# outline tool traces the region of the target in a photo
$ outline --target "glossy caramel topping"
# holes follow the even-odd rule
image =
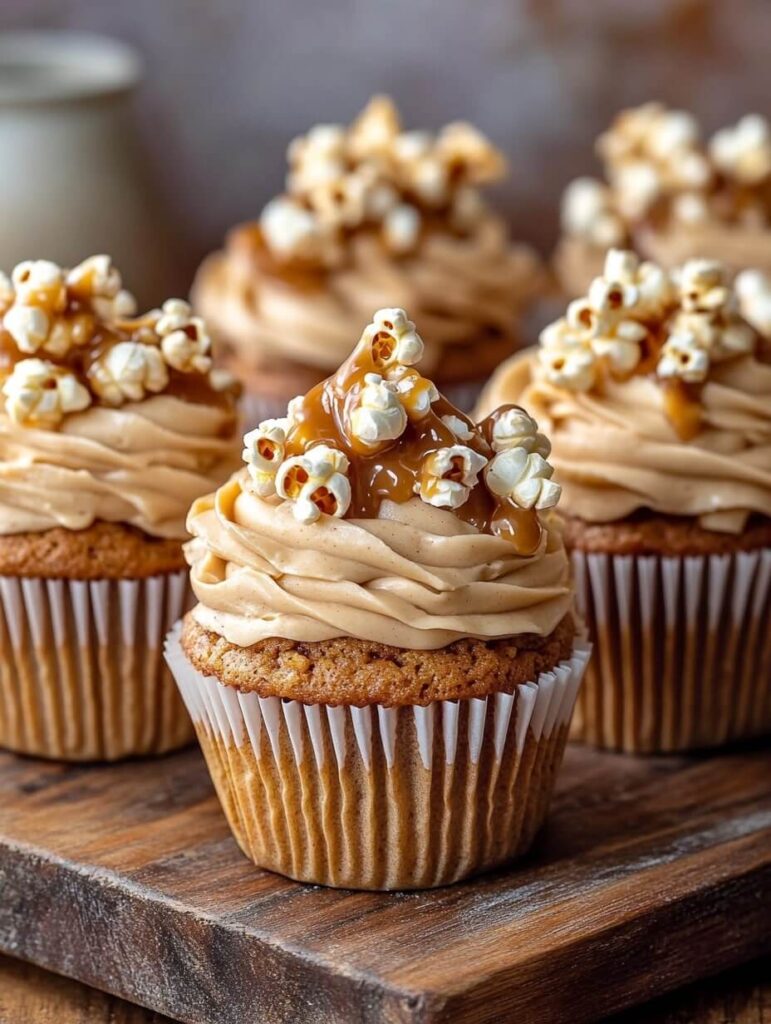
[[[513,457],[503,449],[516,445],[495,442],[496,423],[507,410],[500,410],[477,426],[442,396],[431,383],[411,367],[423,351],[421,341],[401,310],[381,310],[352,354],[336,373],[290,404],[287,421],[267,421],[246,437],[245,458],[261,495],[273,493],[273,481],[280,496],[296,502],[302,521],[313,521],[321,513],[357,518],[377,518],[385,501],[402,504],[418,496],[429,504],[452,509],[456,516],[480,531],[510,540],[519,554],[532,555],[540,546],[542,529],[536,507],[545,508],[556,501],[557,485],[550,484],[553,493],[547,502],[541,483],[552,473],[544,459],[530,448]],[[495,491],[487,483],[487,473],[497,465]],[[533,425],[523,410],[516,411]]]

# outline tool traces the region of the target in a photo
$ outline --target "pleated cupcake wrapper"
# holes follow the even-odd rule
[[[181,651],[178,626],[167,639],[166,656],[194,723],[227,819],[243,851],[258,864],[300,880],[344,887],[378,889],[419,888],[445,884],[508,860],[526,849],[545,816],[567,736],[569,722],[590,649],[581,644],[570,659],[509,694],[397,708],[311,705],[241,692],[197,671]]]
[[[159,753],[184,745],[194,737],[193,728],[161,653],[165,634],[190,603],[187,571],[182,571],[141,579],[84,581],[0,576],[0,746],[25,754],[71,760],[111,760],[131,755]]]
[[[638,752],[659,752],[710,747],[771,732],[771,548],[705,556],[664,557],[572,552],[579,610],[585,618],[595,650],[578,702],[571,736],[607,748]]]

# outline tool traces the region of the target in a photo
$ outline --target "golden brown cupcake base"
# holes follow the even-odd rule
[[[589,552],[601,552],[617,555],[652,555],[675,556],[732,554],[738,551],[751,551],[771,546],[771,520],[761,516],[752,517],[740,535],[707,530],[694,517],[670,516],[643,512],[622,521],[606,523],[590,523],[573,516],[563,516],[564,526],[563,536],[567,548]]]
[[[126,524],[97,521],[86,529],[73,531],[59,526],[42,532],[31,532],[0,536],[0,575],[51,579],[62,578],[77,580],[117,579],[142,579],[163,573],[179,571],[186,565],[180,540],[151,537],[139,529]]]
[[[481,699],[443,700],[424,706],[327,706],[234,689],[197,670],[184,654],[178,626],[167,639],[167,658],[188,707],[227,819],[243,852],[261,866],[302,881],[362,889],[408,889],[444,885],[506,862],[525,851],[545,817],[567,737],[568,724],[588,653],[575,654],[536,679]]]
[[[512,693],[516,686],[534,679],[570,656],[575,638],[575,626],[569,614],[547,638],[530,635],[497,641],[461,640],[439,650],[407,650],[347,637],[310,644],[281,639],[268,639],[244,649],[201,627],[190,612],[185,618],[181,640],[183,652],[194,667],[204,675],[214,676],[221,684],[264,697],[275,696],[309,703],[398,706],[427,705],[436,701],[483,697],[496,692]]]

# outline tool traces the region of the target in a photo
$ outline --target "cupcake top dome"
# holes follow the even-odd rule
[[[659,229],[675,225],[691,227],[713,222],[766,228],[771,222],[771,127],[765,118],[755,113],[742,117],[736,125],[721,129],[706,143],[702,141],[700,128],[694,116],[654,102],[621,112],[596,142],[596,151],[602,163],[604,179],[580,178],[571,183],[564,194],[562,206],[562,231],[589,244],[603,249],[629,243],[637,225],[646,224]]]
[[[766,340],[741,316],[738,292],[723,264],[709,260],[692,260],[669,273],[653,262],[643,262],[631,251],[609,250],[602,275],[593,280],[586,294],[570,303],[564,316],[542,330],[539,347],[509,361],[498,370],[481,402],[482,411],[504,401],[524,401],[549,428],[554,445],[554,464],[564,491],[564,511],[590,521],[605,522],[623,518],[640,509],[699,518],[706,529],[739,531],[752,513],[771,516],[771,364]],[[757,324],[762,325],[768,293],[764,277],[753,274],[738,279]]]
[[[327,379],[290,403],[286,418],[267,420],[245,436],[244,467],[214,494],[195,502],[189,516],[191,581],[199,603],[193,614],[200,626],[243,648],[269,638],[316,642],[344,636],[403,648],[436,649],[463,638],[498,639],[525,634],[548,636],[570,611],[571,593],[568,562],[553,510],[560,495],[548,458],[550,444],[524,409],[509,404],[477,425],[444,399],[432,381],[416,371],[424,343],[402,308],[379,309],[348,359]]]
[[[96,255],[67,270],[46,259],[21,262],[9,277],[0,274],[0,534],[45,530],[56,525],[79,530],[98,520],[128,523],[157,536],[184,538],[184,514],[193,498],[206,491],[232,469],[237,389],[233,381],[211,368],[210,339],[205,325],[183,300],[174,299],[141,316],[134,316],[135,304],[108,255]]]

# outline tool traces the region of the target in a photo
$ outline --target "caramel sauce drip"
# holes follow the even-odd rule
[[[53,354],[42,348],[33,354],[22,352],[8,332],[0,327],[0,379],[11,374],[15,365],[24,359],[39,358],[69,371],[90,391],[94,404],[104,404],[90,386],[88,372],[93,363],[111,348],[123,341],[131,340],[137,330],[152,323],[149,317],[119,320],[109,324],[97,317],[88,303],[71,295],[63,312],[50,314],[58,329],[67,332],[72,340],[69,349],[65,355]],[[211,386],[207,375],[195,372],[183,373],[167,365],[169,381],[162,393],[195,404],[204,404],[232,410],[235,423],[235,393],[227,388],[219,392]]]
[[[662,385],[664,410],[667,417],[681,440],[687,442],[696,437],[701,428],[703,413],[703,406],[700,399],[700,385],[690,384],[677,380],[665,380]]]
[[[372,350],[362,343],[337,372],[308,392],[293,412],[294,424],[286,441],[286,457],[301,455],[311,446],[323,443],[344,451],[350,462],[349,477],[353,496],[347,518],[376,518],[384,500],[402,504],[414,497],[418,491],[425,457],[443,448],[462,443],[488,459],[494,455],[490,442],[495,413],[478,427],[443,397],[433,402],[429,412],[419,420],[409,419],[405,430],[398,440],[384,443],[373,449],[357,441],[346,428],[350,413],[356,404],[368,373],[386,374],[387,353],[381,358],[376,342]],[[488,491],[483,481],[479,479],[463,505],[453,511],[456,516],[481,532],[496,535],[509,541],[520,555],[529,556],[535,553],[540,544],[543,531],[537,511],[520,509],[507,499],[499,499]],[[448,415],[456,416],[464,422],[472,433],[471,439],[460,441],[441,418]]]

